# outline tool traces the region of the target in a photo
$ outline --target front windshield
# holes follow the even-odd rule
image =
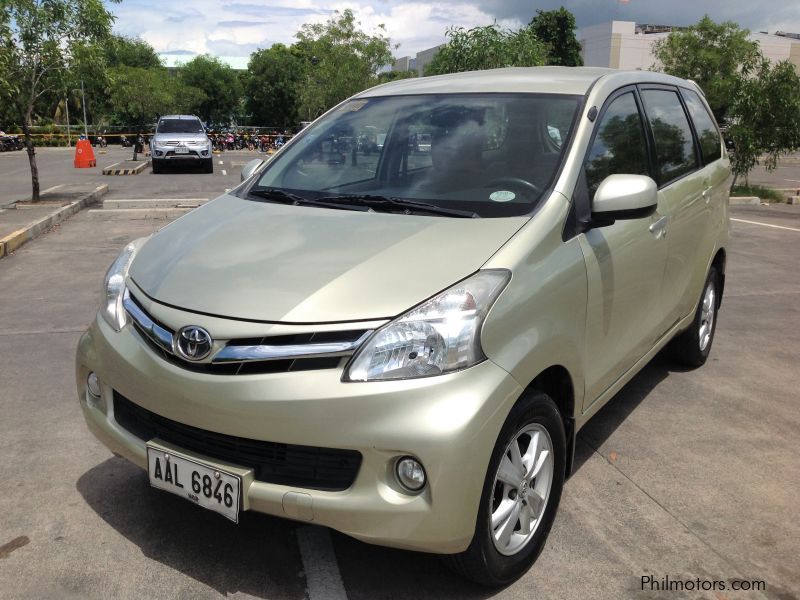
[[[163,119],[158,123],[157,133],[203,133],[204,130],[200,121],[196,119]]]
[[[443,94],[368,98],[351,100],[307,129],[266,168],[250,190],[279,189],[312,200],[322,197],[363,195],[388,197],[474,212],[483,218],[527,214],[550,185],[561,162],[580,103],[580,97],[554,94]]]

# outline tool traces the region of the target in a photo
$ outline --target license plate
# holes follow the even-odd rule
[[[236,475],[220,470],[184,456],[177,455],[173,452],[148,446],[147,447],[149,479],[151,486],[183,497],[202,507],[219,513],[238,524],[240,502],[241,478]]]
[[[177,154],[188,154],[189,152],[189,148],[183,147],[176,147],[175,152]]]

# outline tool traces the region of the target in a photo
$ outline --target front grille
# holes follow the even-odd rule
[[[360,467],[362,456],[356,451],[287,444],[249,439],[212,432],[176,422],[140,407],[115,391],[114,396],[114,418],[120,426],[144,441],[156,438],[186,450],[254,470],[256,481],[317,490],[340,491],[349,488],[354,481]]]
[[[352,352],[346,355],[338,354],[327,356],[292,357],[264,360],[235,360],[223,362],[215,362],[213,356],[211,362],[192,362],[184,360],[172,352],[171,344],[166,344],[145,327],[137,318],[137,313],[161,330],[165,337],[171,339],[175,333],[171,329],[150,315],[134,295],[129,292],[125,300],[132,304],[126,309],[138,334],[151,349],[164,360],[182,368],[195,372],[223,375],[239,375],[277,373],[329,369],[337,368]],[[327,332],[318,332],[229,340],[225,348],[269,345],[275,347],[303,344],[313,345],[336,343],[355,343],[366,334],[366,329]]]

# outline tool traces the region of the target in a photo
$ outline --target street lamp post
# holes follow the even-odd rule
[[[69,102],[69,95],[68,93],[65,102],[67,125],[68,143],[68,147],[71,148],[71,136],[70,125],[69,110],[68,106]]]
[[[84,131],[85,137],[88,141],[88,136],[87,121],[85,104],[84,83],[81,78],[81,83],[82,105],[83,109]]]

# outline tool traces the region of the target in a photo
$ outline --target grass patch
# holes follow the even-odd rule
[[[736,185],[732,190],[730,196],[756,196],[763,200],[767,200],[778,203],[786,203],[786,198],[782,192],[768,187],[755,185],[748,186],[742,185]]]

